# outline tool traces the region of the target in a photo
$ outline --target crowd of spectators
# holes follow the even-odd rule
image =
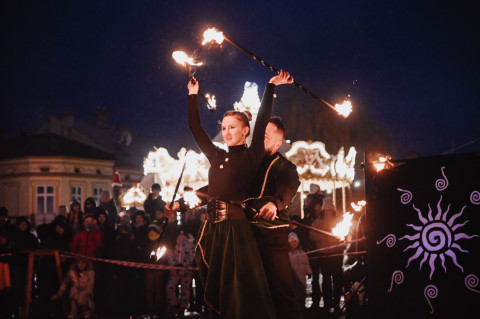
[[[201,211],[189,211],[189,220],[178,223],[176,216],[164,217],[164,203],[159,193],[160,185],[154,184],[150,195],[145,203],[145,210],[135,208],[119,211],[108,191],[104,191],[100,204],[91,196],[83,204],[73,199],[68,207],[60,204],[53,221],[33,226],[27,217],[10,218],[6,207],[0,208],[0,318],[23,318],[28,261],[28,252],[39,249],[60,251],[63,279],[59,283],[54,256],[41,254],[35,258],[29,318],[92,318],[135,318],[144,316],[159,317],[166,314],[170,317],[181,317],[186,310],[201,312],[205,309],[200,293],[191,290],[193,286],[201,290],[201,283],[191,284],[194,273],[194,242]],[[161,245],[166,247],[166,254],[159,259],[153,254]],[[159,269],[145,269],[140,266],[145,263],[160,265]],[[105,260],[127,261],[129,266],[112,264]],[[174,270],[162,269],[161,266],[176,266]],[[189,270],[181,270],[187,266]]]

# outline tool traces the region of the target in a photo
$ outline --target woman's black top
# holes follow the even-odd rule
[[[273,93],[276,85],[269,83],[266,86],[263,98],[257,117],[253,133],[251,146],[241,145],[233,146],[228,148],[228,152],[214,145],[212,141],[206,132],[201,126],[197,100],[197,95],[188,95],[188,117],[189,127],[195,140],[201,151],[205,154],[211,165],[209,172],[209,181],[208,194],[217,199],[225,201],[235,201],[245,199],[248,187],[265,153],[264,146],[264,140],[265,130],[272,113],[273,101]]]

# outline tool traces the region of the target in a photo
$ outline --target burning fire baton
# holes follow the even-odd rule
[[[186,166],[186,155],[188,154],[188,150],[185,154],[185,161],[180,175],[177,182],[173,195],[172,200],[172,204],[174,201],[177,193],[184,173]],[[156,261],[157,261],[163,256],[166,251],[166,246],[161,246],[163,247],[158,247],[156,251],[152,251],[150,255],[151,257],[155,255],[157,257]],[[167,218],[163,220],[161,227],[161,231],[159,239],[160,243],[165,233],[165,229],[168,223],[168,218]]]
[[[337,238],[339,237],[329,232],[316,228],[300,223],[294,220],[288,220],[280,218],[277,219],[284,221],[289,222],[297,226],[306,228],[313,231],[317,232],[333,237]]]
[[[268,63],[228,37],[220,31],[215,28],[209,28],[204,33],[204,39],[201,45],[203,45],[209,42],[214,41],[220,44],[225,40],[248,55],[252,58],[260,63],[265,67],[270,70],[278,74],[280,73],[280,71]],[[346,100],[341,104],[337,104],[334,106],[319,97],[299,83],[294,80],[293,84],[304,91],[304,92],[332,109],[345,118],[349,116],[352,111],[352,106],[350,101]]]
[[[181,51],[174,51],[172,54],[173,59],[179,64],[181,65],[182,69],[187,75],[190,79],[193,79],[193,77],[190,73],[186,65],[200,66],[204,64],[201,62],[197,62],[199,63],[194,62],[193,58],[189,57],[188,56],[185,52]],[[199,88],[199,93],[203,98],[206,101],[208,109],[213,112],[216,108],[216,100],[214,95],[210,96],[210,94],[204,94]]]

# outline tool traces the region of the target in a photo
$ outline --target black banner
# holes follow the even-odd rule
[[[373,318],[453,318],[480,313],[480,263],[480,153],[409,159],[395,162],[395,167],[377,172],[371,162],[367,162],[365,170],[366,189],[367,245],[367,283],[370,309]]]

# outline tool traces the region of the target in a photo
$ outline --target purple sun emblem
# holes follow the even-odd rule
[[[435,216],[432,215],[432,209],[428,203],[428,216],[424,217],[421,211],[413,205],[414,210],[417,211],[419,220],[421,225],[406,224],[417,232],[413,235],[406,235],[400,238],[400,240],[407,239],[414,243],[406,248],[404,252],[410,249],[417,249],[413,256],[409,257],[406,268],[412,261],[419,258],[423,255],[419,268],[420,270],[427,259],[430,267],[430,280],[435,272],[435,260],[440,257],[442,268],[447,271],[445,264],[446,260],[445,256],[449,256],[455,265],[463,272],[463,268],[458,262],[456,252],[468,253],[467,250],[462,249],[458,241],[461,239],[471,239],[479,235],[468,235],[458,230],[468,222],[468,219],[462,223],[455,223],[457,218],[461,217],[466,206],[463,206],[461,210],[457,213],[448,218],[449,209],[451,205],[449,204],[443,213],[441,205],[442,195],[437,204],[437,212]]]

